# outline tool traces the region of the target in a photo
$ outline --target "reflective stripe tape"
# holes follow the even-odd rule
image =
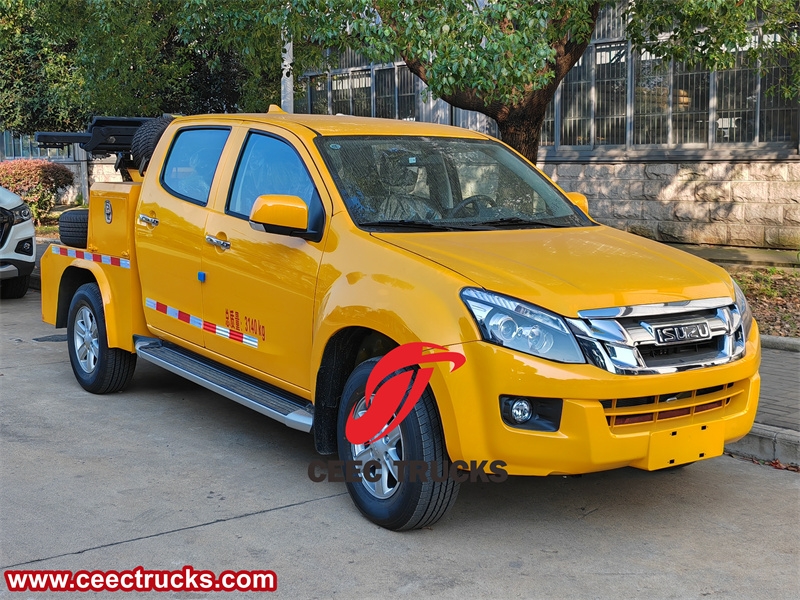
[[[98,254],[72,248],[56,245],[50,245],[52,254],[87,260],[93,262],[130,269],[130,260],[114,256]]]
[[[258,339],[252,336],[224,327],[189,314],[176,308],[168,306],[151,298],[145,298],[145,307],[169,316],[213,334],[233,341],[238,342],[253,348],[258,348]]]

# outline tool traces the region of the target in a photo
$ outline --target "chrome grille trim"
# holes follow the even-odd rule
[[[583,319],[611,319],[627,317],[639,317],[675,314],[701,310],[721,308],[733,304],[733,299],[726,297],[718,297],[709,299],[676,301],[668,303],[660,303],[586,310],[578,311],[579,317]]]
[[[579,342],[589,362],[612,373],[625,375],[666,374],[725,364],[744,357],[745,343],[740,314],[731,298],[712,298],[708,299],[579,311],[580,318],[566,320]],[[693,330],[684,326],[706,324],[711,337],[659,342],[655,334],[656,328],[675,328],[685,335],[691,335]]]

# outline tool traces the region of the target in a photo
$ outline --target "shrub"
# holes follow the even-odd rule
[[[73,173],[68,168],[61,164],[41,159],[18,159],[0,162],[0,185],[21,196],[24,201],[29,205],[37,225],[41,224],[41,220],[48,214],[55,204],[62,190],[73,183]]]

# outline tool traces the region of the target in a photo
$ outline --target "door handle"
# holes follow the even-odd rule
[[[206,234],[205,238],[207,242],[220,248],[223,250],[228,250],[231,246],[230,242],[225,240],[221,240],[208,234]]]
[[[154,227],[158,225],[159,224],[159,220],[158,219],[154,217],[150,217],[144,214],[139,214],[139,220],[144,223],[151,225]]]

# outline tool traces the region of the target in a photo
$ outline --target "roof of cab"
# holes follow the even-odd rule
[[[267,113],[192,115],[190,119],[223,123],[231,121],[249,121],[279,126],[290,130],[304,137],[311,133],[326,136],[363,135],[419,136],[456,137],[479,139],[487,139],[483,134],[462,128],[436,124],[410,121],[343,115],[320,115],[294,114],[272,111]]]

